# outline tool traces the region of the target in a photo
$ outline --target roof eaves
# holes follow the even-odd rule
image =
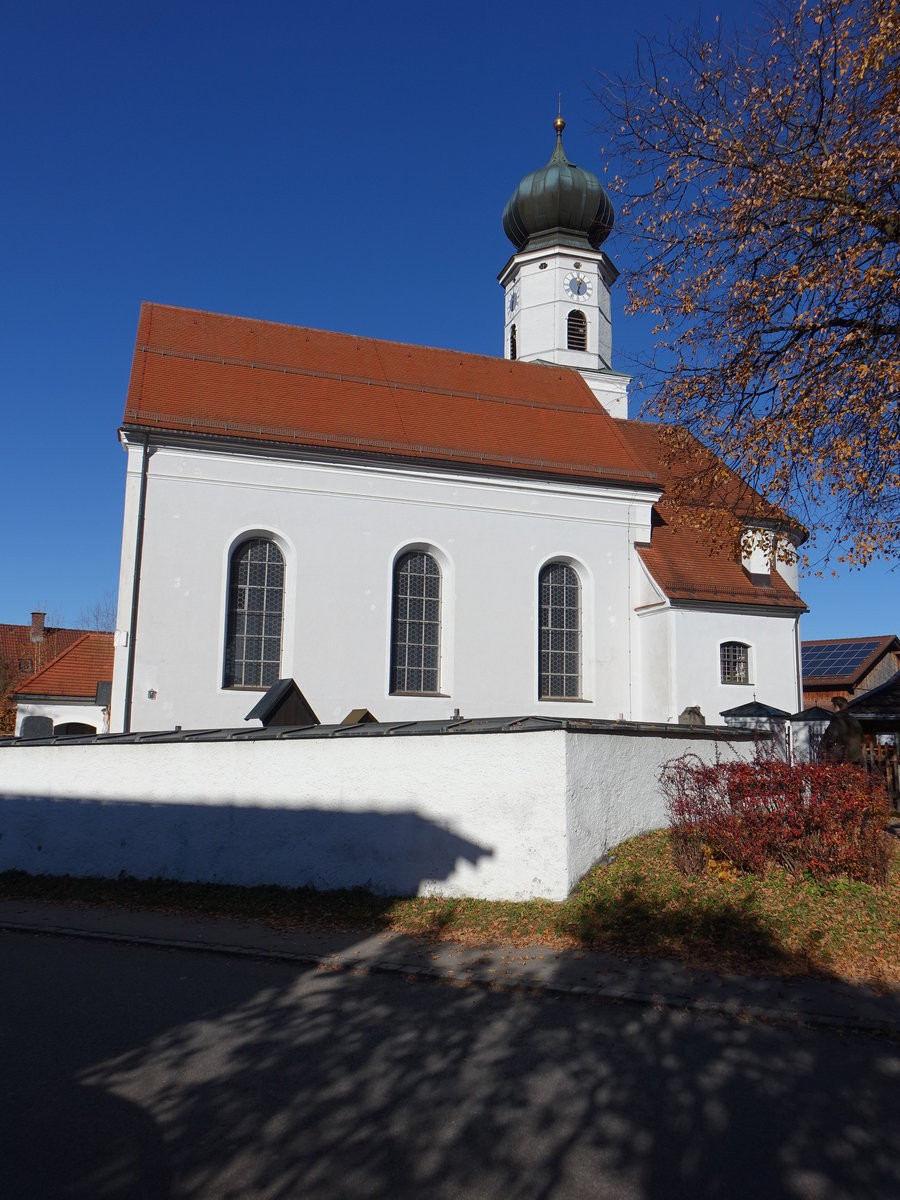
[[[241,444],[249,447],[278,446],[308,453],[345,454],[398,465],[411,463],[432,468],[451,467],[486,473],[502,472],[513,475],[632,487],[660,494],[661,488],[653,472],[621,467],[566,462],[438,447],[424,444],[407,444],[378,439],[352,438],[299,430],[252,426],[239,422],[220,422],[209,419],[186,419],[158,414],[132,414],[132,420],[124,420],[121,430],[126,433],[145,433],[150,430],[159,435],[177,440],[194,439],[200,444],[218,441],[230,446]]]

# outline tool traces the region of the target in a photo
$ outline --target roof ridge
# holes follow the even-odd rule
[[[836,637],[817,639],[802,639],[801,645],[810,645],[849,644],[872,641],[883,642],[895,639],[900,640],[896,634],[884,635],[861,635],[842,638]]]
[[[556,370],[579,374],[576,368],[562,364],[508,359],[481,352],[395,340],[390,338],[379,338],[368,335],[294,324],[260,317],[251,317],[177,305],[168,305],[153,301],[143,301],[148,308],[196,315],[249,324],[257,323],[297,332],[303,332],[384,346],[391,346],[446,355],[461,355],[468,359],[479,359],[493,364],[504,363],[512,370]],[[596,402],[601,411],[606,411]],[[214,362],[217,356],[212,356]]]

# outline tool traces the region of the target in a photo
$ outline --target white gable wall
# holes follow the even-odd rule
[[[797,680],[797,615],[790,612],[775,615],[736,608],[724,609],[674,607],[672,611],[675,652],[673,700],[673,713],[667,718],[659,716],[654,719],[675,719],[686,706],[699,705],[708,723],[720,723],[722,711],[756,700],[792,713],[802,707]],[[750,647],[750,682],[746,684],[721,684],[719,646],[726,641],[742,642]]]
[[[640,718],[630,634],[630,565],[634,542],[648,540],[652,493],[545,481],[503,481],[434,471],[163,446],[150,454],[135,657],[132,721],[134,730],[239,725],[261,693],[222,687],[229,555],[246,536],[271,535],[281,547],[286,559],[286,593],[281,675],[294,677],[322,722],[340,721],[353,707],[368,707],[380,720],[444,718],[457,709],[466,717],[539,712],[554,716]],[[441,697],[388,694],[392,567],[401,552],[422,547],[434,553],[443,568]],[[546,562],[562,559],[574,565],[582,581],[584,700],[571,703],[538,699],[538,574]],[[141,449],[130,446],[111,729],[122,729]]]

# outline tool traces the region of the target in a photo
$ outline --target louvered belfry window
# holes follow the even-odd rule
[[[516,325],[512,324],[510,331],[510,360],[517,360],[517,332]]]
[[[578,575],[572,567],[563,563],[551,563],[542,570],[540,576],[540,682],[539,694],[542,699],[576,699],[581,697],[581,590]]]
[[[415,551],[403,555],[397,562],[394,570],[391,648],[391,692],[396,693],[439,693],[440,677],[441,573],[437,561],[428,553]]]
[[[720,647],[720,658],[721,680],[722,684],[750,684],[749,646],[739,642],[723,642]]]
[[[274,542],[261,538],[254,538],[239,544],[231,558],[225,657],[224,682],[226,687],[268,688],[277,680],[280,674],[285,572],[282,553]]]
[[[571,350],[579,350],[583,351],[587,349],[587,322],[584,313],[578,310],[571,310],[567,318],[567,348]]]

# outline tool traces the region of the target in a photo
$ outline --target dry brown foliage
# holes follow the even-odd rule
[[[818,550],[856,567],[900,549],[900,0],[785,0],[761,11],[762,31],[755,40],[727,43],[718,24],[711,35],[700,27],[662,43],[642,43],[635,74],[597,92],[618,170],[614,185],[622,197],[620,223],[639,247],[640,264],[626,274],[630,311],[655,316],[657,340],[649,414],[684,425],[784,512],[792,510],[818,529]],[[684,495],[700,514],[713,512],[699,497]]]

